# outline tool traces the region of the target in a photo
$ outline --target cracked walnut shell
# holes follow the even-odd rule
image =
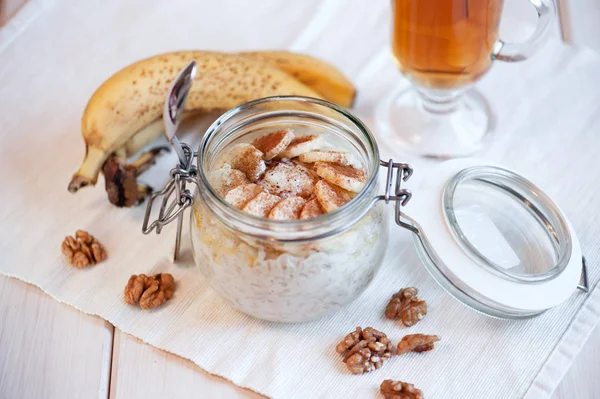
[[[131,276],[125,288],[124,293],[126,302],[133,305],[139,303],[140,307],[144,309],[153,309],[159,307],[172,297],[174,291],[176,286],[175,282],[171,274],[165,273],[160,273],[153,276],[148,276],[144,274],[136,275]]]
[[[78,268],[83,268],[103,261],[107,256],[105,249],[94,237],[87,232],[82,230],[77,230],[75,236],[76,237],[67,236],[64,240],[61,246],[61,251],[72,265]]]
[[[336,347],[337,352],[344,355],[344,362],[351,373],[358,374],[372,371],[381,367],[386,359],[390,358],[393,353],[393,346],[391,342],[384,333],[370,327],[363,329],[357,326],[356,330],[348,334]]]
[[[433,350],[435,342],[441,341],[437,335],[411,334],[411,335],[407,335],[398,343],[397,350],[398,355],[404,354],[412,351],[417,352],[423,352]]]
[[[416,287],[402,288],[398,293],[394,294],[391,299],[386,308],[385,313],[386,318],[394,320],[395,319],[400,319],[405,327],[409,327],[420,321],[427,313],[427,303],[417,297],[418,291]]]
[[[380,391],[385,399],[422,399],[423,397],[422,391],[413,386],[415,385],[400,381],[384,380],[380,386]]]

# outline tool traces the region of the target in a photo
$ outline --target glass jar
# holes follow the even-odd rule
[[[486,315],[503,318],[524,318],[536,315],[567,300],[577,288],[587,292],[586,272],[578,239],[572,227],[557,206],[535,185],[518,174],[501,166],[471,159],[447,161],[432,169],[418,188],[419,200],[404,208],[412,194],[401,185],[413,172],[407,164],[380,161],[377,144],[366,126],[348,111],[325,101],[302,97],[282,96],[261,99],[244,104],[225,113],[213,123],[204,136],[197,153],[186,144],[181,150],[184,160],[171,172],[172,180],[149,200],[143,227],[146,234],[176,219],[180,233],[185,209],[191,206],[191,236],[195,262],[214,290],[244,313],[269,321],[294,322],[309,320],[337,311],[358,297],[373,278],[381,264],[388,241],[388,219],[384,213],[384,203],[395,202],[395,223],[414,233],[416,250],[425,267],[440,285],[460,302]],[[349,202],[335,211],[309,220],[279,221],[255,217],[228,204],[209,183],[208,172],[218,169],[223,154],[234,144],[250,141],[262,131],[284,128],[327,135],[330,142],[357,155],[369,175],[365,187]],[[153,202],[163,196],[157,219],[149,225]],[[378,179],[380,166],[385,174],[385,192],[378,196]],[[188,183],[197,185],[195,195],[186,187]],[[180,238],[179,233],[175,248],[178,254]]]
[[[254,101],[231,110],[218,119],[207,131],[198,152],[198,188],[191,214],[191,232],[194,255],[197,265],[210,282],[211,287],[241,311],[259,318],[272,321],[295,322],[308,320],[337,311],[358,297],[373,278],[382,261],[388,238],[388,226],[381,202],[374,204],[377,195],[379,162],[379,152],[372,135],[362,123],[344,110],[322,101],[312,99],[279,97]],[[358,155],[369,176],[364,189],[346,205],[335,211],[310,220],[278,221],[255,217],[228,204],[212,187],[206,172],[220,168],[218,162],[231,145],[241,142],[250,142],[260,131],[286,128],[327,135],[327,140]]]

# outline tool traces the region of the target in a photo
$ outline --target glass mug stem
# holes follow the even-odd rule
[[[543,44],[555,13],[553,0],[528,0],[537,9],[538,23],[533,35],[522,43],[508,43],[498,39],[498,31],[504,0],[392,0],[393,16],[393,32],[392,49],[399,68],[412,84],[412,88],[396,91],[376,108],[376,119],[379,133],[405,152],[428,158],[446,159],[470,155],[487,146],[494,127],[494,117],[484,97],[470,86],[487,72],[494,60],[513,62],[526,60]]]
[[[452,113],[456,111],[459,104],[459,99],[464,91],[463,89],[447,90],[435,90],[431,89],[417,88],[417,92],[419,96],[419,105],[423,112],[427,112],[440,115]]]

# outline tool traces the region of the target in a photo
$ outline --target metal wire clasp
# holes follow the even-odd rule
[[[406,223],[401,220],[401,207],[405,206],[410,200],[412,198],[412,194],[410,190],[401,187],[403,181],[407,182],[414,172],[410,165],[403,163],[394,163],[392,158],[388,162],[380,160],[380,166],[387,167],[387,174],[386,178],[385,191],[384,195],[377,196],[375,200],[382,200],[388,203],[391,201],[395,201],[395,220],[398,225],[413,230],[412,226]],[[396,171],[396,177],[394,183],[394,171]]]
[[[186,187],[187,183],[192,183],[197,185],[197,168],[193,163],[194,159],[197,155],[188,144],[181,143],[185,157],[185,162],[179,164],[170,171],[171,178],[161,191],[153,193],[147,204],[142,230],[143,234],[148,234],[155,230],[158,235],[164,226],[176,219],[178,220],[174,255],[174,262],[178,259],[180,250],[184,211],[193,204],[193,193]],[[150,219],[154,202],[157,198],[162,196],[161,206],[156,219],[149,224]]]

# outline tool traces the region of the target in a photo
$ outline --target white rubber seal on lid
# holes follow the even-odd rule
[[[456,285],[465,286],[492,301],[511,308],[534,312],[539,312],[561,304],[575,291],[580,279],[582,264],[582,256],[579,242],[571,225],[559,209],[560,216],[566,224],[570,236],[571,248],[570,256],[566,265],[558,274],[550,279],[539,281],[520,281],[508,278],[492,272],[474,259],[457,240],[445,216],[443,201],[444,190],[451,179],[463,170],[476,166],[489,166],[501,168],[516,174],[517,173],[500,165],[493,165],[486,161],[470,159],[463,159],[444,162],[432,170],[423,179],[409,207],[406,208],[406,214],[418,223],[424,236],[436,253],[443,265],[434,265],[439,269],[447,269],[457,281],[449,281]],[[512,250],[508,250],[502,258],[504,263],[500,262],[500,267],[511,268],[518,259]],[[506,249],[506,243],[499,242],[497,246],[482,249],[492,256],[500,249]],[[489,223],[489,221],[483,220],[478,223]]]

